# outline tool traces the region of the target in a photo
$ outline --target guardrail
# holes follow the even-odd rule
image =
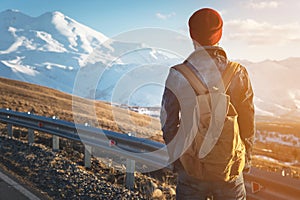
[[[283,200],[300,199],[300,180],[290,177],[283,177],[280,173],[272,172],[268,172],[264,170],[260,170],[256,168],[253,168],[251,174],[245,174],[246,186],[248,188],[247,199],[254,200]]]
[[[34,130],[47,133],[53,136],[52,148],[55,150],[59,149],[59,137],[85,143],[85,167],[91,167],[91,158],[92,148],[97,147],[117,154],[127,158],[126,171],[126,186],[129,188],[133,188],[134,182],[135,160],[146,165],[152,166],[157,169],[166,168],[171,168],[171,166],[167,166],[167,161],[168,157],[165,144],[146,139],[96,128],[41,116],[34,115],[29,113],[22,113],[0,108],[0,122],[7,124],[8,134],[9,138],[13,136],[13,126],[23,127],[28,129],[28,141],[29,145],[32,145],[34,141]],[[300,199],[300,180],[288,177],[284,177],[277,173],[269,172],[253,168],[250,174],[244,174],[246,184],[248,199],[253,199],[257,200],[266,199]]]
[[[62,120],[39,116],[28,113],[22,113],[0,108],[0,122],[7,123],[8,135],[11,139],[13,131],[11,127],[16,126],[23,127],[28,129],[28,144],[32,145],[34,141],[34,130],[39,131],[53,135],[52,144],[53,151],[59,149],[59,137],[83,143],[85,147],[84,155],[84,164],[88,169],[91,165],[91,153],[94,148],[100,148],[107,151],[115,153],[123,157],[127,158],[126,167],[126,185],[128,188],[132,188],[134,184],[135,161],[140,162],[158,169],[163,168],[167,166],[167,154],[165,145],[161,143],[128,135],[100,129],[80,124],[76,124]]]

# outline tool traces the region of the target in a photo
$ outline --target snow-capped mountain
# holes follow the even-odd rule
[[[81,24],[59,12],[49,12],[37,17],[31,17],[15,10],[7,10],[0,13],[0,76],[4,77],[33,83],[46,86],[66,92],[85,97],[95,98],[106,101],[114,100],[114,103],[129,103],[135,105],[158,105],[160,102],[154,94],[158,95],[157,91],[140,99],[133,96],[130,100],[122,96],[111,98],[113,90],[120,78],[127,74],[127,78],[138,81],[149,77],[149,70],[153,72],[155,77],[164,80],[168,71],[168,67],[178,62],[178,57],[162,51],[149,48],[145,44],[139,43],[117,41],[108,38],[104,35],[86,26]],[[153,69],[159,65],[164,65],[156,73]],[[139,91],[146,95],[148,89],[140,88]],[[127,89],[123,87],[123,92]]]
[[[12,79],[24,81],[49,87],[80,96],[107,101],[118,104],[125,104],[133,106],[159,106],[163,89],[163,85],[170,66],[180,62],[184,59],[162,49],[148,48],[146,44],[113,40],[59,12],[49,12],[37,17],[31,17],[15,10],[8,10],[0,13],[0,76]],[[281,61],[266,61],[255,63],[244,60],[240,61],[248,69],[255,94],[256,115],[299,117],[300,97],[299,79],[300,69],[300,58],[292,58]]]
[[[262,62],[256,63],[248,63],[247,67],[252,83],[253,88],[255,95],[255,99],[256,113],[259,115],[271,116],[276,117],[280,116],[286,118],[300,117],[300,81],[299,77],[300,73],[300,58],[291,58],[280,61],[275,61],[267,60]]]
[[[58,12],[46,13],[38,17],[34,18],[13,10],[8,10],[0,13],[0,55],[1,75],[8,78],[20,80],[38,84],[69,92],[72,91],[74,79],[76,72],[84,61],[86,56],[93,51],[93,49],[108,38],[104,35],[76,22],[76,21]]]

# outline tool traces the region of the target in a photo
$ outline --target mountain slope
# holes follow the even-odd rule
[[[22,112],[28,112],[30,111],[38,115],[50,117],[55,116],[60,119],[73,122],[76,116],[76,121],[83,124],[88,123],[101,128],[118,132],[125,132],[123,133],[135,132],[140,137],[160,135],[160,124],[158,120],[153,118],[120,108],[114,107],[107,103],[99,101],[94,101],[77,97],[49,88],[41,86],[8,79],[0,78],[0,108],[8,108]],[[96,114],[96,118],[88,112],[90,109],[94,109]],[[116,121],[116,116],[121,120]]]
[[[37,17],[30,17],[18,11],[8,10],[0,13],[0,76],[7,78],[36,84],[56,89],[73,95],[120,104],[125,104],[133,106],[160,106],[164,83],[170,66],[182,62],[183,59],[169,52],[148,47],[144,44],[119,41],[115,41],[59,12],[49,12]],[[290,118],[300,117],[300,105],[299,74],[300,58],[290,58],[282,61],[274,61],[268,60],[257,63],[241,60],[240,62],[245,65],[249,72],[255,95],[256,115]]]
[[[74,78],[76,74],[76,69],[79,69],[81,64],[93,49],[107,39],[107,37],[93,30],[58,12],[47,13],[35,18],[25,15],[20,12],[11,10],[0,13],[0,36],[0,64],[5,70],[0,76],[47,86],[64,91],[72,92]]]
[[[28,50],[32,49],[40,51],[61,52],[71,51],[72,52],[92,52],[95,46],[107,40],[108,38],[102,34],[88,27],[81,24],[59,12],[46,13],[38,17],[30,17],[20,12],[11,10],[8,10],[0,13],[1,21],[1,33],[4,35],[1,38],[1,44],[3,41],[6,45],[1,45],[2,53],[7,53],[12,52],[17,48],[27,48]]]
[[[120,77],[146,64],[163,64],[168,67],[179,60],[171,58],[163,52],[148,48],[143,44],[125,42],[110,40],[104,35],[85,26],[66,16],[59,12],[46,13],[38,17],[30,17],[20,12],[11,10],[0,13],[0,65],[1,67],[0,76],[16,80],[19,80],[53,88],[72,94],[72,93],[84,97],[90,97],[94,90],[98,93],[94,95],[98,99],[110,102],[112,94],[111,92],[117,83]],[[146,105],[159,104],[159,101],[153,96]],[[158,73],[164,79],[168,71],[166,67]],[[137,102],[132,102],[133,105],[143,104],[138,98]],[[116,103],[123,104],[122,99],[115,99]],[[105,72],[105,77],[100,75]],[[130,78],[136,78],[133,74]],[[101,77],[100,84],[97,83]]]
[[[278,61],[271,61],[269,60],[258,63],[254,63],[247,65],[248,72],[249,72],[252,83],[253,89],[255,93],[255,101],[256,111],[258,115],[263,115],[268,116],[289,118],[292,119],[295,117],[300,117],[300,87],[299,89],[300,81],[299,77],[300,71],[300,58],[291,58],[286,60]]]

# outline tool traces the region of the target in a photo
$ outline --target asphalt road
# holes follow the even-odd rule
[[[1,172],[0,173],[0,200],[39,200],[39,198],[37,197],[21,185],[10,178],[5,174]]]

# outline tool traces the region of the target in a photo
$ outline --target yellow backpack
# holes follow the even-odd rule
[[[191,144],[183,154],[181,155],[180,160],[187,174],[201,180],[220,180],[227,181],[235,179],[243,170],[245,163],[245,147],[239,135],[238,116],[236,110],[230,101],[230,97],[226,93],[229,87],[232,78],[238,70],[240,65],[230,61],[222,75],[222,79],[219,85],[222,84],[222,87],[215,88],[215,90],[209,92],[189,66],[185,64],[173,67],[182,74],[188,81],[196,93],[196,104],[194,111],[193,123],[197,125],[197,132]],[[223,87],[223,91],[219,88]]]

